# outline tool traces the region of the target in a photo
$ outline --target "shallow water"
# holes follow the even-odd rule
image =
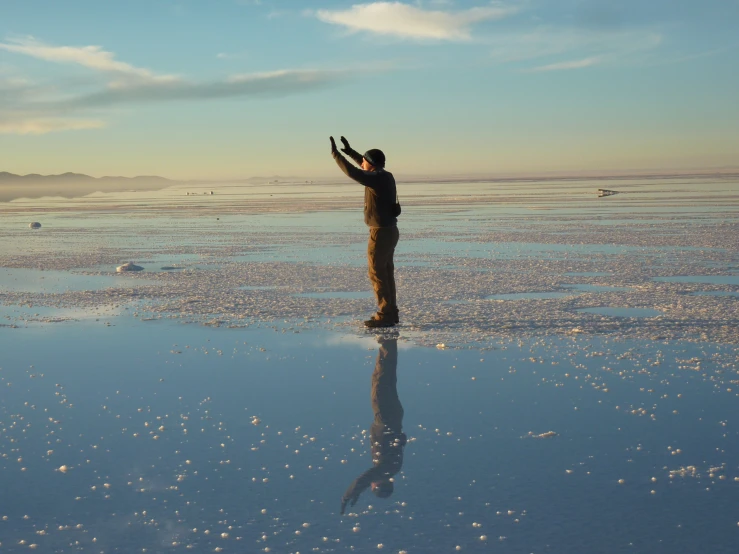
[[[687,276],[654,277],[655,281],[682,283],[698,283],[722,285],[739,285],[739,275],[691,275]]]
[[[0,255],[0,484],[7,501],[0,510],[0,552],[410,552],[615,553],[734,552],[739,528],[735,507],[739,474],[737,428],[739,325],[733,280],[738,266],[736,184],[673,179],[658,182],[478,183],[408,184],[396,257],[401,325],[375,334],[360,327],[374,305],[366,275],[366,240],[356,188],[326,185],[312,201],[298,185],[270,187],[225,187],[213,196],[184,196],[198,185],[142,194],[102,195],[70,201],[20,201],[1,206],[0,230],[8,239]],[[342,497],[354,480],[371,466],[372,392],[393,438],[407,438],[389,499],[366,490],[341,515]],[[116,276],[115,266],[132,259],[147,268],[141,274]],[[596,187],[623,189],[621,195],[597,200]],[[385,446],[384,456],[396,461],[399,446]],[[29,220],[42,220],[43,229],[29,234]]]
[[[492,295],[487,297],[488,299],[495,300],[535,300],[559,298],[564,298],[572,295],[574,293],[562,292],[526,292],[522,293],[515,293]]]
[[[503,343],[483,352],[416,348],[394,333],[344,335],[279,327],[248,330],[213,329],[119,318],[114,329],[98,321],[23,329],[2,336],[3,361],[0,384],[14,394],[4,396],[0,418],[5,429],[0,444],[3,490],[15,501],[3,509],[3,545],[13,550],[36,543],[41,551],[187,551],[250,551],[295,552],[376,551],[380,543],[389,552],[487,551],[495,547],[515,552],[730,551],[736,529],[734,506],[739,448],[732,418],[738,395],[721,375],[726,347],[672,343],[578,339]],[[390,499],[378,499],[368,490],[341,516],[341,497],[354,478],[370,466],[367,435],[373,417],[369,394],[380,347],[397,346],[397,394],[403,406],[404,462]],[[44,350],[33,348],[43,336]]]
[[[612,274],[605,272],[566,272],[565,275],[568,276],[594,277],[610,276]]]
[[[66,291],[80,291],[102,289],[114,287],[131,286],[138,284],[146,284],[146,280],[133,280],[129,274],[104,276],[75,274],[61,271],[18,268],[0,268],[0,290],[41,293],[58,293]]]
[[[585,284],[564,284],[563,287],[574,290],[574,291],[587,292],[601,293],[608,292],[624,292],[632,290],[628,287],[620,287],[603,285]]]
[[[608,306],[601,306],[603,307],[581,308],[579,312],[596,314],[611,317],[622,317],[626,318],[637,317],[654,317],[662,315],[664,313],[656,309],[644,308],[616,307]]]
[[[315,292],[298,294],[297,296],[309,298],[333,298],[356,299],[361,299],[374,298],[373,292],[365,291],[360,292],[342,291],[327,291],[325,292]]]

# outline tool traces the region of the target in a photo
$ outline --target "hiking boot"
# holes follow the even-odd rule
[[[382,318],[386,317],[391,320],[396,324],[400,323],[399,316],[399,310],[396,308],[388,308],[386,314],[387,315],[382,315],[376,314],[371,317],[374,319]]]
[[[370,328],[382,328],[393,327],[395,324],[394,320],[387,318],[376,318],[372,318],[364,322],[365,327]]]

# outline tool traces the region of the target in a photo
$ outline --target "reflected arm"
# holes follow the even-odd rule
[[[381,479],[385,474],[382,468],[374,467],[363,473],[351,484],[342,497],[341,514],[344,514],[347,503],[350,503],[350,506],[354,506],[362,493],[371,486],[372,482]]]

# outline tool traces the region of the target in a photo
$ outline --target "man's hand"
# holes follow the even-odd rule
[[[344,515],[347,504],[351,501],[350,506],[354,506],[358,500],[358,496],[352,498],[342,497],[341,510],[339,514]]]
[[[343,136],[341,136],[341,141],[343,145],[342,151],[347,154],[349,154],[351,150],[350,144],[349,143],[347,139]]]
[[[331,146],[331,154],[337,153],[337,147],[334,139],[332,135],[330,138]]]

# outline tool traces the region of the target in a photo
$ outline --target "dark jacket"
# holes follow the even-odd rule
[[[375,171],[365,171],[352,165],[342,154],[335,150],[333,156],[338,166],[347,176],[361,184],[365,187],[364,220],[369,227],[396,227],[397,219],[393,214],[393,208],[396,198],[396,184],[392,173],[379,169]],[[354,150],[348,150],[348,155],[358,164],[362,163],[363,156]]]

